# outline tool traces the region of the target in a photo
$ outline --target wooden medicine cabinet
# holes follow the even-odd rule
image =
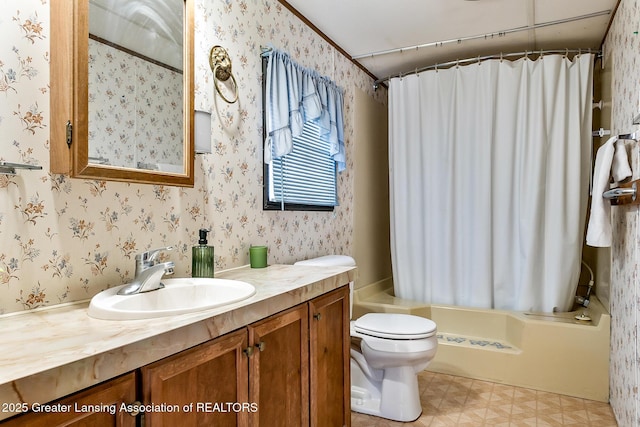
[[[194,187],[193,78],[194,0],[160,0],[153,3],[157,10],[150,12],[136,2],[125,0],[51,0],[51,94],[50,169],[52,173],[67,174],[74,178],[95,179]]]

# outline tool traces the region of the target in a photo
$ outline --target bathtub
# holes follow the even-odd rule
[[[498,310],[488,310],[442,305],[431,305],[394,297],[392,282],[388,280],[355,289],[353,296],[353,319],[369,312],[388,312],[412,314],[429,318],[436,322],[438,329],[438,350],[436,356],[427,369],[431,371],[512,385],[605,402],[609,400],[609,357],[610,315],[594,295],[588,307],[573,312],[559,313],[532,313]],[[580,314],[591,320],[576,320]]]

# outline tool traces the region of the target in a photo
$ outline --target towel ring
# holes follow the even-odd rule
[[[230,104],[235,103],[238,99],[238,85],[232,73],[232,67],[231,60],[227,52],[222,46],[216,45],[210,49],[209,61],[211,69],[214,75],[214,85],[217,92],[222,97],[224,101]],[[226,97],[221,90],[218,84],[218,81],[226,81],[231,78],[234,89],[234,98],[231,100]]]

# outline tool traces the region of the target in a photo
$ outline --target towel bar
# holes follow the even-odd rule
[[[638,141],[638,140],[640,137],[639,133],[638,132],[634,132],[632,133],[626,134],[622,134],[618,135],[618,139],[633,140]]]
[[[637,180],[630,183],[630,187],[620,187],[609,190],[603,193],[602,197],[606,199],[610,200],[612,205],[634,204],[638,204],[640,201],[637,197],[637,188],[639,180]]]
[[[0,174],[11,175],[16,175],[16,169],[39,170],[43,168],[40,166],[23,164],[13,163],[2,161],[0,161]]]

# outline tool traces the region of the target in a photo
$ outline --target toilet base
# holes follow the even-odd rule
[[[380,411],[380,398],[374,398],[366,389],[355,386],[351,386],[351,410],[357,412],[377,416],[381,416]]]
[[[351,362],[351,407],[352,411],[385,418],[396,421],[407,422],[416,420],[422,414],[422,409],[419,399],[417,376],[414,370],[408,367],[385,369],[383,381],[378,381],[367,377],[357,362],[352,357]]]

